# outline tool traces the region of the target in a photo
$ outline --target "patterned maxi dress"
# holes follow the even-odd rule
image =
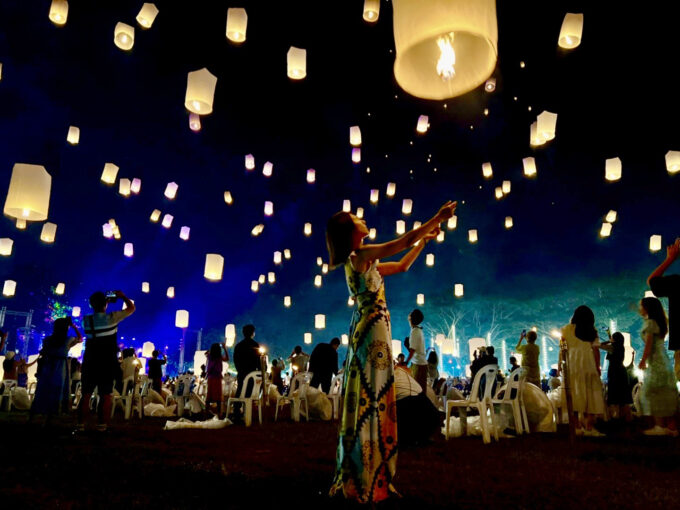
[[[340,494],[363,503],[376,502],[386,499],[394,490],[391,483],[396,471],[397,449],[397,415],[391,347],[391,329],[389,313],[386,306],[384,282],[377,270],[378,260],[364,273],[356,272],[349,261],[345,265],[346,279],[350,293],[357,302],[350,329],[350,342],[344,380],[344,402],[340,427],[335,480],[329,494]]]

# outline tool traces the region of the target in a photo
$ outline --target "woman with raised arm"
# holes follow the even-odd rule
[[[343,392],[345,396],[340,427],[335,479],[330,492],[331,496],[340,494],[363,503],[374,503],[388,498],[391,493],[396,493],[391,483],[396,471],[397,437],[396,405],[392,356],[390,318],[386,303],[383,277],[407,271],[421,252],[425,244],[438,235],[440,224],[453,216],[457,203],[450,201],[443,205],[437,214],[423,225],[392,241],[382,244],[364,245],[363,241],[369,233],[366,223],[351,213],[338,212],[328,220],[326,236],[331,268],[344,265],[346,279],[350,293],[355,299],[356,305],[350,329],[350,343],[347,356]],[[379,263],[379,259],[389,257],[409,249],[400,261]]]

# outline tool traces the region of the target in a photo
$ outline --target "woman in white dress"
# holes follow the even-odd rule
[[[596,415],[604,414],[605,408],[599,363],[599,343],[593,311],[586,306],[579,306],[575,311],[570,323],[562,328],[561,332],[563,341],[567,344],[569,371],[569,384],[573,407],[574,419],[576,423],[576,434],[597,437],[604,436],[593,427]]]

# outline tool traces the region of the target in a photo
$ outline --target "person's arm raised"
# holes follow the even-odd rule
[[[408,271],[423,249],[426,244],[437,236],[439,232],[438,226],[437,228],[425,236],[419,243],[412,247],[400,261],[396,262],[387,262],[378,264],[377,268],[379,272],[383,277]]]
[[[654,278],[663,276],[667,268],[677,259],[680,254],[680,238],[677,238],[674,243],[667,247],[667,254],[666,258],[650,275],[647,280],[648,286],[649,284],[651,288],[651,280]]]
[[[129,314],[132,314],[136,309],[134,302],[125,295],[122,291],[118,290],[116,292],[115,290],[116,297],[121,298],[124,302],[126,306],[126,309],[129,310]]]

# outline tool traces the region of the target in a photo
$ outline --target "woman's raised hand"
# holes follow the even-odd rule
[[[451,218],[454,214],[457,206],[457,201],[447,201],[440,209],[437,214],[438,219],[442,222],[447,220]]]

